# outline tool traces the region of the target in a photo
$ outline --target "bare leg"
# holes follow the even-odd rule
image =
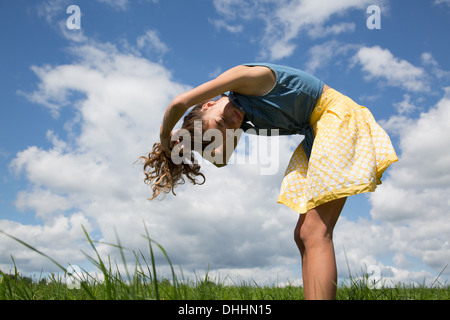
[[[306,299],[336,299],[337,272],[333,241],[332,242],[333,230],[345,203],[346,198],[341,198],[321,205],[315,208],[310,210],[305,214],[300,215],[295,231],[294,237],[302,257],[302,267],[303,283]]]

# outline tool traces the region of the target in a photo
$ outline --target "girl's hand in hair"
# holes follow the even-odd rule
[[[179,139],[175,140],[174,136],[175,137],[178,137],[180,129],[177,129],[170,133],[168,138],[162,137],[163,136],[160,137],[161,141],[161,146],[163,151],[166,155],[167,157],[171,158],[171,152],[175,145],[176,145],[182,141]]]
[[[171,157],[171,149],[172,149],[170,145],[171,143],[171,135],[170,133],[169,137],[160,137],[161,145],[162,150],[166,156],[170,159]]]
[[[178,137],[179,137],[179,135],[180,129],[176,129],[171,133],[170,138],[169,145],[171,150],[173,149],[175,145],[179,144],[181,142],[180,138],[178,138],[176,141],[175,138]]]

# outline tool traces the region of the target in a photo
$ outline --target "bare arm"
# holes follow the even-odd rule
[[[271,70],[265,67],[255,67],[237,66],[224,72],[215,79],[205,83],[176,97],[169,105],[164,115],[160,133],[162,147],[165,153],[170,156],[170,143],[171,133],[174,127],[188,109],[194,105],[211,99],[228,91],[232,91],[247,95],[261,95],[269,91],[273,86],[275,82],[275,76]]]

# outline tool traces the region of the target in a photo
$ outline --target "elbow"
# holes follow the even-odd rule
[[[179,96],[175,98],[174,98],[171,103],[170,105],[175,108],[180,109],[185,109],[187,110],[189,108],[183,99],[182,100]]]
[[[190,107],[187,103],[186,99],[183,98],[183,95],[179,95],[174,98],[173,99],[169,105],[169,107],[174,109],[177,110],[181,110],[186,111]]]
[[[185,92],[178,95],[174,98],[173,99],[171,103],[174,107],[179,108],[186,110],[195,105],[196,104],[195,99],[192,99],[191,95],[188,90],[188,92]]]

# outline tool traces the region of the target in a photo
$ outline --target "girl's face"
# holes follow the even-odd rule
[[[235,130],[239,129],[243,121],[245,113],[238,109],[235,105],[231,103],[228,97],[225,96],[220,99],[216,101],[210,101],[204,104],[202,108],[203,114],[203,118],[205,122],[206,129],[216,129],[221,131],[224,137],[227,129],[231,129]]]

